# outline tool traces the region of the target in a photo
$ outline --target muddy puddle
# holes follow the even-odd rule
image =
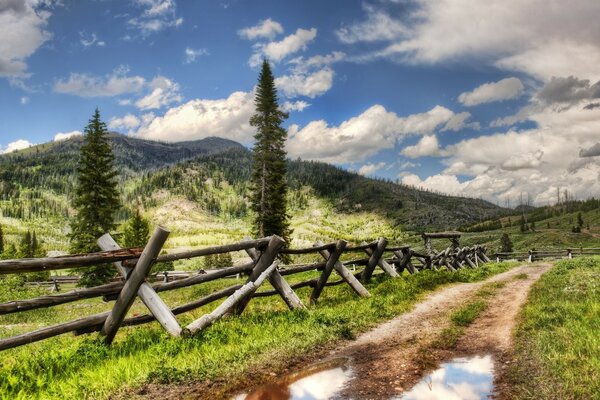
[[[436,370],[426,376],[410,390],[399,396],[390,394],[388,399],[395,400],[473,400],[487,399],[492,393],[494,372],[493,358],[489,355],[464,358],[457,358],[443,364]],[[233,400],[324,400],[331,399],[352,398],[352,394],[345,390],[350,380],[354,378],[349,359],[341,358],[317,364],[297,373],[287,375],[273,382],[260,387],[251,392],[237,395]]]
[[[442,364],[439,368],[425,377],[410,390],[399,397],[394,398],[400,400],[472,400],[487,399],[492,394],[493,388],[494,369],[493,358],[489,355],[466,358],[458,358]]]
[[[335,398],[337,393],[341,391],[352,377],[352,371],[348,364],[348,359],[344,358],[339,358],[313,365],[306,369],[297,373],[287,375],[276,381],[262,386],[251,392],[237,395],[234,399],[237,400],[323,400]]]

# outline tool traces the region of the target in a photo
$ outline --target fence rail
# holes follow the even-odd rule
[[[429,242],[426,254],[419,253],[407,246],[389,246],[385,238],[351,247],[344,239],[329,243],[316,242],[313,247],[294,249],[286,248],[283,240],[276,236],[252,240],[248,239],[232,244],[159,255],[163,245],[169,234],[168,230],[158,226],[145,248],[123,249],[107,234],[97,240],[102,252],[57,257],[0,261],[0,274],[13,274],[90,266],[112,263],[123,280],[89,288],[79,288],[63,293],[57,293],[30,299],[0,303],[0,315],[56,306],[90,298],[101,298],[105,301],[116,301],[111,310],[14,336],[0,339],[0,351],[70,332],[77,335],[100,331],[103,342],[110,344],[121,326],[139,325],[157,320],[167,332],[176,337],[192,335],[209,326],[224,315],[242,313],[251,299],[256,297],[277,296],[291,309],[307,307],[294,290],[304,287],[311,287],[310,304],[316,303],[326,287],[347,284],[357,296],[366,297],[372,296],[364,285],[377,272],[397,279],[403,273],[415,274],[425,269],[455,271],[462,268],[476,268],[489,260],[484,246],[459,247],[455,232],[450,236],[453,245],[441,251],[435,251]],[[250,261],[227,268],[194,274],[177,280],[149,283],[147,279],[153,263],[199,257],[245,250]],[[230,277],[235,275],[247,277],[245,283],[232,285],[171,309],[163,302],[158,293],[192,286]],[[217,308],[184,327],[180,325],[175,316],[217,301],[226,298]],[[313,253],[324,260],[320,262],[280,265],[279,257],[282,253],[288,257]],[[126,318],[127,314],[136,296],[148,307],[148,314]],[[318,277],[290,284],[286,281],[286,277],[308,271],[319,272]],[[264,281],[268,281],[273,289],[259,291]],[[438,234],[427,238],[448,238]],[[331,278],[334,270],[338,278]]]
[[[600,248],[569,248],[559,249],[553,248],[555,249],[542,249],[538,250],[532,249],[527,251],[513,252],[498,252],[493,254],[492,257],[499,261],[515,259],[515,260],[532,262],[547,259],[559,259],[564,258],[571,259],[576,257],[587,256],[600,255]]]

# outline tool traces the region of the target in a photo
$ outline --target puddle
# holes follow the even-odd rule
[[[250,393],[237,395],[233,400],[324,400],[332,398],[343,389],[345,385],[352,377],[352,369],[347,365],[348,360],[344,358],[339,358],[326,362],[320,363],[313,365],[306,369],[297,373],[287,375],[280,379],[272,383],[260,387]]]
[[[457,358],[447,363],[443,363],[440,368],[436,370],[424,378],[409,391],[395,399],[402,400],[472,400],[487,399],[492,392],[493,386],[494,367],[492,357],[489,355],[466,358]]]

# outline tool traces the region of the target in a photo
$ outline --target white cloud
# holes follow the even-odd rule
[[[60,79],[55,82],[54,87],[55,92],[75,95],[83,97],[107,97],[130,93],[136,93],[140,91],[144,88],[146,82],[144,78],[139,76],[127,76],[128,71],[128,67],[119,67],[110,74],[103,77],[82,73],[71,73],[68,79]]]
[[[371,175],[382,168],[386,166],[386,162],[380,162],[375,164],[373,163],[369,163],[365,164],[359,168],[358,173],[359,174],[364,176],[368,176]]]
[[[132,28],[139,30],[143,37],[170,27],[179,27],[183,22],[183,18],[176,16],[176,5],[174,0],[134,0],[134,4],[143,9],[142,14],[132,18],[127,21],[128,25]]]
[[[529,169],[539,167],[542,163],[541,159],[542,159],[544,153],[542,150],[538,150],[534,152],[530,152],[523,154],[519,154],[510,156],[507,160],[502,163],[501,168],[505,170],[512,171],[523,169]]]
[[[470,92],[465,92],[459,95],[458,99],[460,103],[466,106],[473,106],[481,104],[511,99],[515,98],[522,94],[524,87],[520,79],[512,77],[500,80],[500,81],[482,84]]]
[[[162,76],[157,76],[149,84],[150,93],[135,102],[136,107],[142,110],[157,109],[165,106],[182,101],[182,97],[179,92],[179,85],[176,83]]]
[[[462,113],[455,114],[446,124],[440,131],[442,132],[450,130],[451,131],[458,131],[464,128],[471,128],[476,130],[480,129],[480,123],[476,122],[467,123],[467,121],[472,115],[468,112],[460,112]]]
[[[427,156],[438,156],[442,155],[437,137],[434,135],[424,135],[415,145],[404,148],[401,152],[401,154],[407,157],[411,158],[415,158]]]
[[[195,49],[188,47],[186,47],[185,52],[185,63],[188,64],[195,62],[197,58],[203,55],[209,55],[209,52],[205,49]]]
[[[135,135],[144,138],[169,141],[178,141],[199,139],[211,136],[217,136],[227,138],[244,143],[249,143],[255,131],[249,124],[249,120],[254,111],[254,92],[234,92],[228,98],[212,100],[208,99],[196,99],[170,109],[162,116],[156,116],[151,113],[143,116],[141,124]]]
[[[34,144],[28,141],[23,139],[19,139],[19,140],[12,142],[8,144],[6,149],[2,150],[0,148],[0,153],[5,154],[24,149],[33,146]]]
[[[14,0],[0,4],[0,25],[2,29],[2,38],[0,42],[0,77],[7,77],[15,79],[21,79],[29,76],[26,60],[40,48],[52,35],[45,29],[51,15],[48,5],[37,1]]]
[[[282,60],[287,56],[306,49],[308,44],[315,39],[317,32],[317,28],[312,28],[308,30],[299,28],[295,33],[285,37],[280,41],[273,42],[273,41],[266,44],[258,44],[254,46],[256,51],[250,59],[249,64],[254,67],[259,65],[262,58],[265,57],[274,62],[278,62]]]
[[[108,124],[108,128],[116,130],[121,129],[132,130],[138,127],[141,123],[140,119],[133,114],[129,113],[122,117],[115,117],[111,118]]]
[[[460,194],[465,186],[460,183],[456,176],[439,174],[428,177],[424,180],[421,180],[416,174],[405,174],[402,179],[403,184],[412,186],[423,189],[454,195]]]
[[[92,33],[88,35],[83,31],[79,33],[80,37],[80,43],[86,48],[95,45],[101,47],[105,46],[106,43],[103,41],[98,39],[96,33]]]
[[[331,53],[326,55],[317,55],[307,58],[302,57],[302,56],[291,59],[288,63],[293,65],[293,69],[296,74],[306,74],[310,70],[316,68],[328,67],[336,63],[345,59],[346,55],[345,53],[339,51],[335,51]]]
[[[362,58],[386,57],[406,63],[419,63],[432,64],[460,60],[480,60],[490,65],[509,70],[521,71],[546,81],[553,76],[566,76],[571,75],[596,80],[600,78],[600,26],[595,19],[600,12],[600,3],[594,0],[575,0],[567,2],[558,2],[549,7],[545,0],[523,1],[519,0],[467,2],[463,0],[415,0],[411,5],[410,11],[401,13],[402,17],[393,18],[382,10],[371,7],[367,9],[367,21],[348,26],[345,32],[361,31],[361,27],[381,14],[393,20],[391,24],[399,27],[399,33],[393,37],[388,32],[375,29],[365,40],[387,40],[382,49]],[[360,35],[349,36],[354,40],[361,40]]]
[[[305,96],[310,98],[314,98],[323,94],[329,90],[333,84],[334,71],[329,68],[325,68],[311,74],[298,74],[281,76],[275,79],[275,83],[278,89],[282,91],[286,97],[291,98],[299,96]]]
[[[249,27],[239,30],[238,33],[241,37],[247,39],[252,40],[261,39],[259,38],[273,39],[277,34],[281,34],[284,30],[281,24],[269,18],[259,22],[256,26]]]
[[[20,98],[20,103],[21,105],[25,105],[29,103],[29,97],[25,96],[24,96]]]
[[[53,140],[56,142],[68,139],[75,136],[79,136],[83,134],[81,133],[83,132],[76,130],[73,131],[64,133],[60,132],[55,135]]]
[[[372,6],[364,5],[368,16],[366,21],[342,27],[335,32],[341,42],[348,44],[364,41],[370,42],[375,41],[390,40],[405,36],[410,32],[401,21],[395,20],[384,12],[376,9]]]
[[[293,102],[287,101],[282,104],[281,109],[286,112],[294,111],[298,111],[301,112],[306,108],[310,106],[310,104],[304,101],[297,101]]]
[[[403,118],[386,110],[382,105],[374,105],[359,115],[342,122],[339,126],[329,126],[325,120],[312,121],[302,128],[297,125],[290,126],[287,146],[290,156],[336,163],[344,163],[361,161],[375,154],[380,150],[393,148],[397,141],[410,134],[421,135],[433,134],[434,131],[445,124],[455,115],[452,111],[440,106],[436,106],[428,112],[410,115]]]

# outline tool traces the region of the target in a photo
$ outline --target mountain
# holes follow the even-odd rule
[[[126,207],[118,213],[117,218],[122,220],[129,215],[133,204],[140,201],[146,210],[158,210],[174,198],[183,199],[209,215],[246,221],[248,184],[251,167],[251,152],[239,143],[214,137],[189,142],[167,143],[144,140],[112,133],[110,138],[120,176],[120,188]],[[339,215],[352,215],[370,218],[375,215],[391,227],[419,231],[435,229],[447,229],[470,224],[505,214],[506,210],[483,200],[441,195],[388,181],[368,178],[325,163],[299,160],[289,161],[289,181],[294,212],[299,212],[318,200],[319,207],[328,207]],[[74,185],[79,149],[83,141],[83,137],[74,137],[64,141],[47,143],[0,156],[0,207],[3,216],[23,221],[55,221],[59,228],[73,211],[69,207],[69,198]]]

